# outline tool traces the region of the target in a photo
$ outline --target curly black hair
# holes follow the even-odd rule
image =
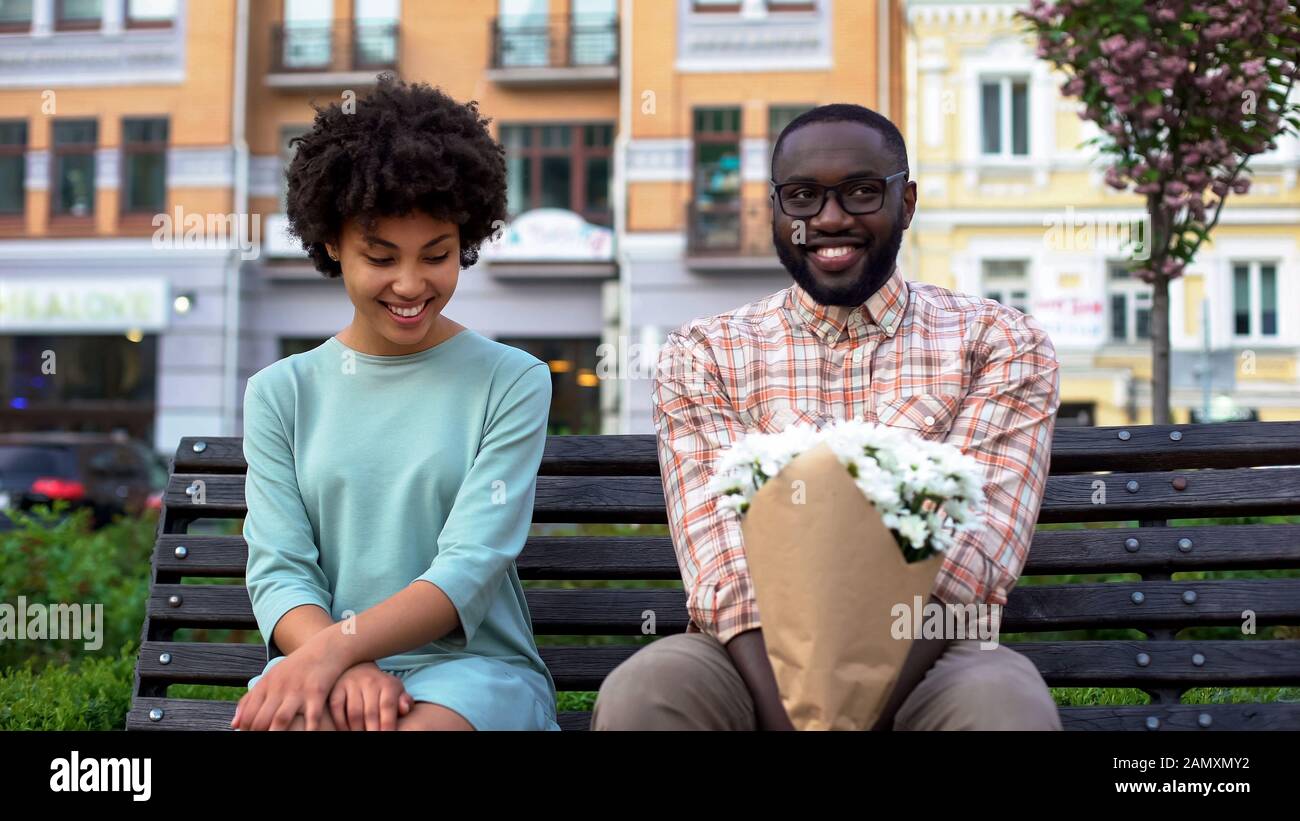
[[[460,225],[460,267],[468,268],[477,262],[480,244],[492,235],[495,222],[506,218],[506,178],[504,148],[490,136],[487,126],[491,119],[481,116],[474,100],[461,105],[439,89],[420,82],[408,84],[385,72],[368,95],[356,101],[351,114],[337,101],[323,108],[313,103],[316,114],[312,131],[290,141],[298,149],[286,173],[288,183],[287,216],[291,232],[299,238],[318,271],[333,279],[342,275],[339,263],[329,258],[325,244],[337,242],[346,219],[356,216],[366,231],[372,231],[379,217],[407,215],[417,210]]]

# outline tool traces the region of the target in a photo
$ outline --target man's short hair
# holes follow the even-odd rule
[[[849,103],[836,103],[816,107],[796,117],[779,134],[772,154],[771,169],[773,179],[776,161],[784,141],[793,132],[809,124],[821,122],[857,122],[877,131],[882,135],[886,149],[899,166],[898,170],[908,171],[907,153],[904,138],[895,125],[886,117],[866,107]]]

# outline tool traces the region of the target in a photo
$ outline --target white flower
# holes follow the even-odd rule
[[[835,422],[820,430],[802,422],[776,434],[749,433],[718,454],[709,488],[719,496],[719,507],[740,517],[752,498],[766,480],[778,475],[793,459],[824,441],[852,476],[857,487],[880,512],[883,521],[899,541],[917,549],[944,550],[955,544],[955,534],[982,527],[984,471],[977,460],[953,445],[925,440],[905,430],[853,420]]]

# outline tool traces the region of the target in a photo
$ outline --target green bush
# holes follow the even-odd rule
[[[9,512],[16,528],[0,533],[0,586],[4,603],[17,608],[19,595],[29,604],[103,604],[99,649],[87,651],[84,640],[0,640],[0,672],[32,661],[36,670],[48,663],[66,663],[83,655],[114,656],[128,643],[139,642],[150,575],[150,557],[157,524],[156,513],[137,518],[123,517],[98,530],[92,530],[89,509],[68,512],[66,503],[58,502],[52,510],[42,506],[29,513]]]
[[[86,657],[69,664],[47,664],[40,670],[34,669],[35,658],[27,660],[21,669],[10,669],[0,676],[0,731],[23,730],[119,730],[125,728],[125,718],[130,706],[135,658],[135,643],[129,643],[117,649],[117,655]]]

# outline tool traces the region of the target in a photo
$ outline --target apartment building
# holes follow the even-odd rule
[[[1150,338],[1151,287],[1127,274],[1125,238],[1140,237],[1144,201],[1103,184],[1104,169],[1081,143],[1097,134],[1096,127],[1078,118],[1079,102],[1060,93],[1065,78],[1035,56],[1035,43],[1012,15],[1023,3],[906,0],[906,127],[913,177],[919,184],[917,215],[905,240],[905,267],[911,277],[994,298],[1034,316],[1051,335],[1062,364],[1062,404],[1057,423],[1109,425],[1150,423]],[[1300,418],[1300,309],[1300,141],[1289,135],[1274,150],[1250,160],[1254,183],[1248,195],[1232,195],[1220,222],[1184,276],[1170,284],[1171,402],[1175,422],[1231,418],[1273,420]]]

